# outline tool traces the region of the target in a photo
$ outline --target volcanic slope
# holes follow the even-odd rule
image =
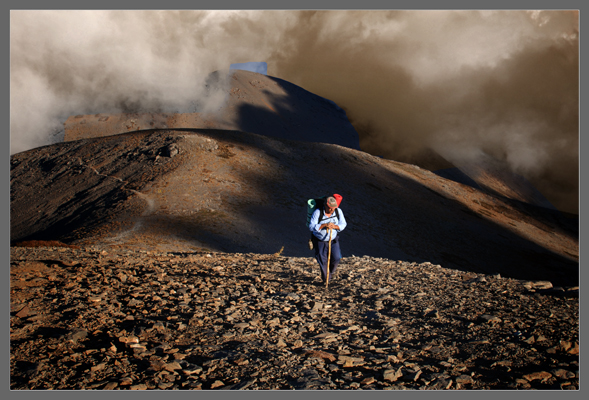
[[[11,156],[11,243],[29,240],[55,240],[99,248],[165,251],[217,251],[247,253],[281,253],[287,256],[312,256],[306,244],[310,234],[305,225],[305,204],[308,198],[339,192],[344,198],[341,206],[349,226],[340,234],[343,257],[364,255],[411,262],[431,262],[447,268],[533,280],[549,280],[555,285],[578,286],[578,220],[564,218],[558,212],[478,191],[472,187],[448,180],[413,165],[382,159],[357,150],[331,144],[279,140],[245,132],[204,130],[153,130],[54,144]]]
[[[507,163],[481,152],[476,160],[464,161],[458,163],[457,167],[433,171],[438,175],[448,179],[467,184],[483,191],[530,204],[551,209],[556,209],[529,181],[522,176],[512,172]]]
[[[140,112],[113,114],[104,113],[70,116],[64,124],[64,141],[94,138],[149,129],[211,129],[234,130],[256,133],[273,138],[337,144],[359,150],[359,136],[343,110],[333,102],[286,81],[273,77],[246,71],[215,71],[208,76],[207,99],[224,99],[216,109],[198,112]],[[427,148],[408,159],[398,160],[419,166],[445,178],[454,180],[493,194],[547,208],[555,208],[526,179],[513,173],[507,164],[484,153],[479,154],[475,161],[448,161],[433,149]],[[194,110],[204,109],[204,101],[193,101]]]
[[[147,129],[173,129],[184,128],[236,130],[260,134],[273,138],[337,144],[360,150],[358,134],[348,119],[345,112],[333,102],[282,79],[248,71],[234,70],[213,72],[208,76],[207,98],[211,104],[214,98],[220,104],[217,109],[198,112],[172,113],[137,112],[133,113],[81,115],[71,116],[64,124],[65,131],[64,136],[65,141],[99,137]],[[196,110],[204,109],[204,100],[194,101]]]

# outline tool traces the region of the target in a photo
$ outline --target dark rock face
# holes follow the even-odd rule
[[[374,157],[359,151],[335,145],[282,140],[241,132],[213,130],[153,130],[56,144],[13,155],[11,159],[11,242],[39,239],[110,248],[179,251],[209,250],[246,253],[274,253],[283,247],[286,256],[308,256],[308,229],[304,226],[305,204],[308,198],[337,192],[343,196],[342,208],[349,225],[341,235],[343,256],[366,255],[410,262],[432,262],[448,268],[532,280],[548,280],[559,286],[578,285],[578,220],[566,218],[556,211],[536,207],[448,180],[415,166]]]
[[[311,257],[285,257],[279,254],[263,254],[105,250],[99,248],[15,247],[11,249],[11,390],[76,389],[135,390],[156,389],[253,390],[262,389],[307,390],[326,389],[405,390],[479,389],[490,390],[535,389],[577,390],[579,386],[578,288],[553,287],[550,282],[524,281],[493,275],[457,271],[427,262],[419,263],[371,257],[346,257],[328,288],[320,284],[318,267]]]
[[[177,154],[176,138],[159,135],[152,136],[134,135],[84,141],[86,140],[47,146],[11,156],[11,239],[55,237],[65,240],[78,230],[90,230],[101,224],[112,215],[125,214],[134,206],[131,197],[148,182],[176,167],[172,157]]]

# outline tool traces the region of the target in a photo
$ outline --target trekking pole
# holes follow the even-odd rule
[[[329,228],[329,235],[328,254],[327,265],[326,269],[327,269],[326,273],[327,277],[326,282],[326,289],[327,289],[329,284],[330,270],[330,266],[331,246],[331,228]]]

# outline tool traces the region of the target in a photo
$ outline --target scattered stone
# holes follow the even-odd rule
[[[523,283],[523,285],[526,289],[531,290],[543,290],[552,289],[553,287],[552,283],[548,281],[534,281],[536,282],[530,281],[528,281]]]
[[[216,381],[212,383],[211,388],[212,389],[218,388],[219,387],[224,386],[226,385],[222,382],[224,381],[217,380]]]
[[[140,384],[130,386],[130,390],[147,390],[148,388],[146,384],[144,384],[140,383]]]
[[[428,386],[429,391],[430,390],[446,390],[451,389],[453,383],[452,379],[444,378],[440,378],[438,379],[437,379]]]
[[[254,380],[249,380],[241,382],[231,385],[227,385],[221,388],[220,390],[246,390],[256,382],[256,379],[252,379]]]
[[[166,146],[161,149],[161,153],[163,157],[167,157],[172,158],[180,152],[176,143],[169,144],[171,145]]]
[[[389,369],[384,371],[383,375],[383,379],[389,381],[394,382],[396,381],[403,376],[402,368],[397,368],[399,369]]]
[[[174,361],[175,362],[166,363],[162,368],[166,370],[172,372],[176,370],[181,370],[182,368],[182,367],[178,362]]]
[[[579,353],[579,346],[578,342],[574,343],[574,344],[568,341],[562,341],[561,339],[560,344],[560,348],[564,351],[571,354],[576,355],[580,354]]]
[[[481,316],[481,319],[485,322],[493,324],[494,323],[498,323],[502,322],[501,318],[491,315],[486,315],[486,314]]]
[[[528,381],[541,380],[543,381],[548,379],[552,377],[552,374],[548,372],[544,371],[539,371],[541,372],[536,372],[522,376]]]
[[[192,364],[188,364],[183,367],[182,372],[187,375],[190,375],[197,374],[201,372],[202,372],[203,368],[197,365]]]
[[[120,383],[121,386],[125,386],[132,385],[133,381],[134,380],[129,377],[122,377]]]
[[[566,379],[566,380],[575,378],[576,374],[574,372],[563,369],[555,369],[551,371],[550,372],[550,373],[560,379]]]
[[[190,389],[249,390],[426,389],[430,390],[549,389],[574,390],[579,386],[578,298],[539,292],[539,285],[526,287],[518,280],[478,274],[465,275],[438,265],[371,258],[344,258],[340,266],[341,274],[326,291],[316,274],[307,271],[317,263],[310,257],[287,257],[260,254],[123,252],[97,250],[90,247],[59,252],[66,260],[76,260],[75,275],[35,281],[34,290],[11,289],[11,389],[44,389],[167,390]],[[45,249],[11,248],[11,268],[25,259],[52,260],[59,253]],[[11,274],[11,282],[20,278]]]
[[[95,372],[103,370],[106,368],[106,363],[101,363],[95,366],[91,367],[91,372]]]
[[[455,378],[455,382],[460,384],[463,385],[468,384],[472,384],[473,382],[473,380],[471,376],[467,375],[461,375]]]
[[[88,335],[88,331],[84,329],[78,329],[74,331],[73,331],[70,336],[70,341],[76,343],[85,339],[86,339]]]
[[[306,355],[311,358],[315,358],[324,359],[329,361],[332,362],[336,360],[336,357],[332,354],[324,351],[316,350],[310,350],[305,352]]]
[[[166,365],[166,363],[160,359],[155,359],[157,360],[152,360],[150,363],[150,367],[155,371],[162,371]]]
[[[19,318],[23,319],[35,314],[26,304],[21,310],[16,313],[16,316]]]
[[[369,385],[377,381],[376,380],[374,377],[366,377],[368,378],[364,378],[360,383],[363,385]]]
[[[339,355],[337,363],[339,364],[343,364],[343,367],[352,367],[364,365],[365,363],[364,359],[362,358],[346,356]]]
[[[159,388],[157,389],[165,390],[170,388],[174,386],[174,383],[170,382],[159,382],[157,386]]]

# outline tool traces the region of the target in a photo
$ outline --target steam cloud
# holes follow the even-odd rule
[[[228,70],[231,63],[267,61],[269,75],[279,77],[338,103],[346,112],[360,134],[360,144],[364,151],[409,163],[431,148],[453,163],[485,153],[507,161],[514,171],[526,177],[560,210],[578,213],[579,70],[578,15],[576,11],[153,11],[24,11],[11,11],[11,154],[56,141],[68,115],[108,112],[153,111],[192,112],[214,110],[224,103],[223,91],[211,93],[205,86],[206,75],[215,70]]]

